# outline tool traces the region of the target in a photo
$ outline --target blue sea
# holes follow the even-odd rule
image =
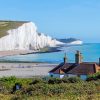
[[[27,61],[32,62],[40,62],[55,63],[59,63],[63,61],[63,58],[66,51],[67,57],[67,62],[74,62],[75,60],[75,56],[76,50],[78,50],[82,53],[83,57],[83,61],[85,62],[89,61],[90,62],[98,62],[100,55],[100,43],[87,43],[82,45],[71,46],[60,48],[63,50],[59,52],[43,53],[37,54],[33,54],[21,55],[11,56],[1,57],[0,60],[7,61],[25,61],[29,62]]]

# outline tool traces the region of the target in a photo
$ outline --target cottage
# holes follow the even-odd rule
[[[82,55],[78,50],[75,55],[75,63],[67,63],[67,60],[66,55],[65,53],[64,62],[60,64],[56,67],[50,71],[49,70],[49,75],[52,77],[57,77],[62,78],[66,76],[71,77],[77,76],[84,80],[86,80],[87,76],[87,75],[92,74],[93,74],[100,71],[100,57],[99,59],[99,63],[93,62],[82,62]]]

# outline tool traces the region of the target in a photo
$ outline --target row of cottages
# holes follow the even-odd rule
[[[82,62],[82,55],[78,50],[75,55],[75,63],[68,63],[66,62],[67,60],[66,55],[65,53],[64,62],[62,63],[61,63],[56,67],[50,71],[49,70],[49,74],[48,72],[49,76],[53,77],[57,77],[62,78],[65,76],[71,77],[76,76],[80,77],[81,79],[86,80],[87,76],[88,75],[93,74],[100,71],[100,57],[99,59],[99,63],[93,62]]]

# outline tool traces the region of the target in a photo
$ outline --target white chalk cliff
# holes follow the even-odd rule
[[[41,48],[48,46],[50,47],[55,46],[60,44],[64,44],[63,43],[58,41],[55,39],[53,39],[49,36],[47,36],[42,33],[39,34],[37,31],[37,28],[35,24],[31,22],[26,22],[28,23],[25,23],[21,26],[17,27],[19,28],[8,30],[7,33],[9,33],[5,36],[1,38],[0,39],[0,51],[15,50],[33,50],[35,51],[40,49]]]
[[[74,41],[66,44],[71,45],[79,45],[83,44],[83,41],[79,40],[75,40],[77,41]]]

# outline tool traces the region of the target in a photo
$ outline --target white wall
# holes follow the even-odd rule
[[[86,80],[87,76],[88,75],[80,75],[80,77],[82,80]],[[79,75],[71,74],[66,75],[69,77],[77,77]]]
[[[52,77],[50,76],[57,78],[55,77],[60,78],[60,74],[58,74],[48,73],[49,76]]]
[[[86,80],[87,79],[87,75],[80,75],[80,77],[82,80]]]
[[[64,76],[73,77],[77,77],[79,75],[71,74],[67,74],[63,75],[65,74],[60,74],[48,73],[49,76],[51,77],[51,76],[59,78],[63,78]],[[88,75],[80,75],[80,77],[82,80],[86,80],[87,76]]]
[[[68,74],[68,77],[76,77],[77,75],[72,74]]]
[[[60,75],[60,78],[62,78],[66,75]]]

